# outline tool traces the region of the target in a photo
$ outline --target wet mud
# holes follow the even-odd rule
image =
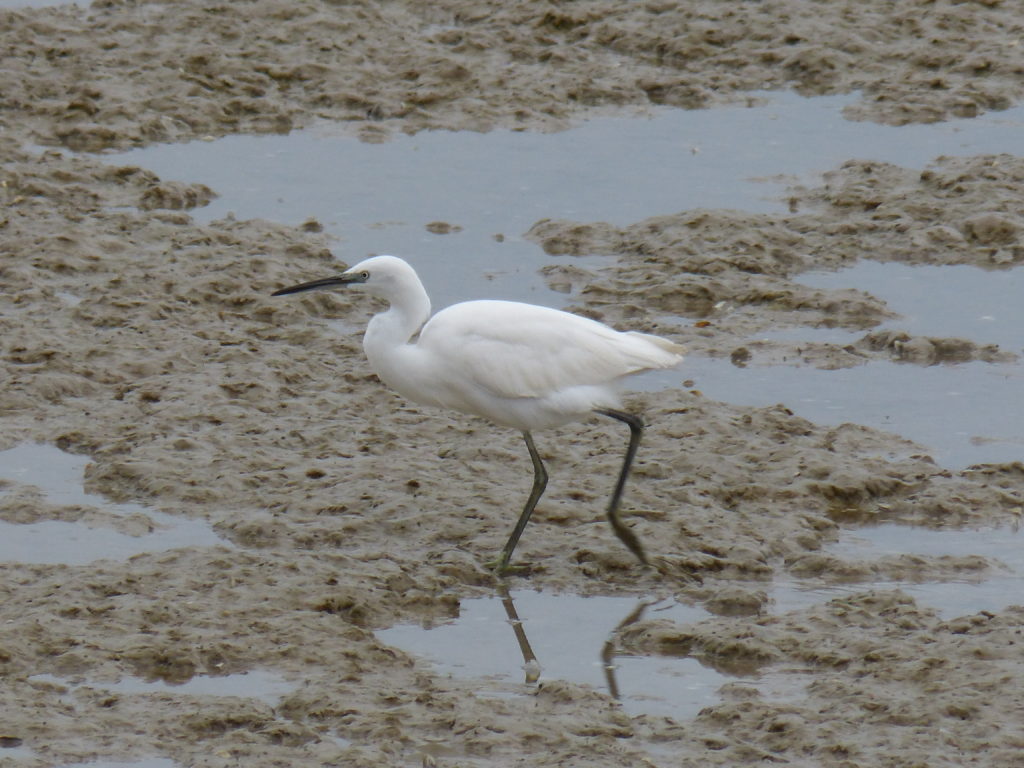
[[[163,4],[109,0],[91,6],[0,11],[5,58],[0,229],[0,450],[38,441],[87,457],[85,491],[211,526],[224,545],[155,551],[80,566],[0,562],[0,746],[18,746],[24,767],[165,757],[180,765],[752,765],[1016,765],[1024,748],[1020,607],[947,619],[896,590],[867,590],[801,610],[775,614],[759,586],[787,576],[833,583],[980,578],[1000,565],[984,555],[846,559],[824,551],[844,527],[889,522],[933,527],[1016,526],[1024,508],[1024,468],[1019,462],[952,469],[937,465],[925,447],[863,425],[815,425],[785,406],[737,407],[686,385],[685,362],[676,388],[628,397],[650,424],[627,493],[627,519],[652,553],[654,567],[641,568],[609,530],[602,513],[627,437],[601,419],[537,436],[552,482],[516,553],[531,568],[511,579],[520,587],[585,595],[666,595],[706,606],[715,616],[687,626],[649,617],[624,628],[618,641],[632,653],[689,655],[747,679],[691,719],[628,715],[608,692],[552,679],[508,697],[482,696],[479,682],[450,678],[373,634],[398,622],[439,623],[459,614],[459,600],[496,593],[487,563],[502,546],[529,486],[529,462],[518,435],[472,419],[420,409],[384,389],[366,365],[357,336],[339,335],[326,320],[362,326],[371,308],[340,293],[271,300],[270,291],[337,268],[328,234],[315,227],[228,219],[201,225],[188,215],[217,191],[107,162],[94,151],[238,132],[286,132],[321,118],[346,123],[366,141],[428,129],[559,129],[594,114],[667,105],[690,109],[745,99],[749,89],[794,88],[805,93],[863,92],[848,117],[901,124],[1002,109],[1021,99],[1019,27],[1013,3],[820,3],[812,16],[798,3],[333,3]],[[1024,260],[1023,159],[1006,155],[938,159],[924,172],[852,158],[817,181],[791,190],[788,215],[688,210],[620,227],[600,222],[538,221],[527,235],[550,254],[610,254],[616,261],[555,263],[544,272],[553,287],[575,291],[578,311],[618,326],[669,335],[696,355],[727,357],[737,364],[799,364],[832,369],[881,359],[919,365],[1013,361],[1019,350],[875,328],[895,314],[871,294],[810,288],[798,276],[867,259],[1012,270]],[[55,519],[142,536],[157,523],[81,504],[63,505],[12,476],[0,483],[0,521],[20,525]],[[179,694],[173,683],[267,669],[294,686],[275,699]],[[763,330],[792,327],[848,329],[863,334],[851,345],[750,340]],[[757,674],[771,667],[802,681],[796,697],[757,691]],[[173,684],[163,689],[111,689],[127,677]]]

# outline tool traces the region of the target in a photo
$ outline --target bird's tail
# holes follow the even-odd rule
[[[629,336],[642,339],[657,349],[651,351],[658,353],[652,356],[650,367],[670,368],[680,363],[683,359],[686,347],[661,337],[644,333],[634,331],[628,332]]]

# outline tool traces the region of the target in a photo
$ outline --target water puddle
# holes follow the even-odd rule
[[[629,715],[652,714],[682,719],[691,717],[716,699],[717,688],[732,678],[703,666],[694,659],[619,654],[614,640],[616,629],[635,620],[662,617],[683,623],[701,620],[709,615],[705,610],[673,603],[650,603],[627,597],[582,597],[565,594],[558,595],[522,590],[503,596],[462,601],[459,619],[430,629],[402,624],[376,633],[382,641],[431,661],[440,672],[456,677],[483,681],[478,695],[503,696],[524,695],[533,683],[556,679],[590,686],[618,698]]]
[[[717,700],[719,687],[728,682],[757,689],[766,699],[792,703],[803,698],[807,670],[764,669],[755,676],[731,677],[687,657],[633,656],[617,652],[616,630],[638,620],[663,617],[682,624],[699,621],[711,616],[701,608],[622,597],[584,597],[524,591],[498,596],[462,601],[459,619],[430,629],[412,625],[396,626],[376,633],[382,641],[429,660],[443,674],[480,681],[479,696],[505,696],[525,695],[533,684],[555,678],[589,686],[618,698],[627,714],[647,714],[686,720]],[[1024,589],[1024,534],[1012,529],[938,530],[887,524],[847,532],[826,551],[849,560],[869,560],[905,553],[927,556],[984,556],[994,568],[976,577],[937,582],[889,581],[822,586],[820,580],[777,579],[770,594],[775,614],[798,610],[838,597],[874,589],[902,589],[921,603],[936,608],[943,619],[1002,609],[1019,601]]]
[[[88,5],[89,3],[85,0],[78,2],[74,0],[0,0],[0,9],[7,9],[16,10],[32,8],[39,8],[64,5],[71,6]]]
[[[981,362],[926,366],[880,360],[849,369],[824,370],[796,365],[735,367],[727,360],[689,357],[680,371],[656,372],[645,376],[639,383],[645,389],[675,388],[684,377],[712,398],[742,405],[767,406],[782,402],[800,416],[820,424],[831,425],[852,422],[896,433],[923,445],[936,462],[945,467],[960,468],[973,464],[1021,461],[1024,457],[1024,368],[1023,362],[993,364]],[[997,273],[968,266],[918,266],[862,261],[847,270],[801,275],[800,281],[819,288],[865,290],[885,300],[901,316],[880,326],[924,336],[966,338],[979,344],[998,344],[1003,350],[1017,354],[1024,353],[1024,270]],[[764,334],[756,338],[849,344],[864,335],[840,330],[792,328]]]
[[[99,761],[92,761],[69,764],[63,764],[58,768],[179,768],[179,764],[169,758],[151,757],[137,760],[119,761],[111,761],[107,760]]]
[[[965,265],[935,266],[861,261],[852,267],[838,271],[805,273],[796,278],[799,283],[827,290],[853,289],[866,291],[888,303],[902,317],[882,324],[879,329],[891,328],[933,337],[967,338],[980,344],[997,344],[1007,351],[1019,354],[1024,352],[1024,270],[987,270]]]
[[[28,760],[37,757],[37,753],[33,750],[24,746],[21,738],[13,736],[0,736],[0,760]]]
[[[119,516],[142,515],[154,523],[154,531],[141,536],[133,536],[102,527],[90,527],[84,523],[51,520],[22,524],[0,521],[0,561],[48,564],[83,565],[101,559],[123,560],[140,553],[190,547],[230,546],[204,522],[170,515],[136,504],[115,504],[98,495],[86,493],[83,487],[84,470],[90,458],[67,453],[54,446],[45,444],[23,444],[0,453],[0,479],[11,483],[0,487],[0,502],[18,486],[32,486],[42,491],[48,503],[58,506],[93,507]]]
[[[157,146],[109,156],[110,163],[142,165],[166,179],[208,184],[220,197],[192,214],[203,223],[225,217],[264,218],[296,225],[314,217],[337,241],[336,253],[349,264],[371,253],[392,252],[413,259],[437,307],[482,295],[562,306],[572,297],[548,289],[538,269],[558,261],[521,236],[540,218],[556,218],[629,224],[651,216],[698,208],[726,208],[783,213],[782,185],[838,166],[853,156],[922,168],[938,156],[1019,151],[1024,108],[938,124],[894,127],[844,120],[841,111],[855,95],[809,98],[772,92],[761,106],[703,110],[658,110],[648,119],[601,117],[556,135],[496,130],[488,134],[430,132],[370,145],[336,134],[326,125],[284,136],[233,136],[209,142]],[[616,654],[614,630],[641,610],[688,623],[708,616],[700,609],[645,604],[630,598],[586,598],[521,591],[510,596],[464,601],[459,620],[431,629],[401,625],[378,633],[383,641],[431,660],[443,674],[481,681],[481,695],[518,696],[539,680],[560,678],[617,695],[627,712],[689,717],[716,700],[718,688],[731,679],[688,658],[632,657]],[[888,430],[922,443],[943,466],[1018,460],[1024,452],[1023,367],[977,363],[926,368],[883,361],[837,372],[795,367],[734,367],[728,361],[690,358],[682,369],[652,380],[655,386],[678,386],[685,377],[713,398],[751,406],[784,403],[802,416],[823,424],[858,423]],[[1021,276],[960,268],[909,268],[863,262],[849,271],[804,277],[813,286],[869,289],[905,316],[892,326],[924,335],[964,337],[1022,351]],[[1000,559],[1010,570],[981,581],[829,587],[781,581],[773,592],[776,610],[784,611],[870,587],[901,588],[951,616],[1004,606],[1020,593],[1021,560],[995,547],[1001,540],[1021,542],[1000,532],[937,532],[882,526],[847,535],[834,551],[863,558],[933,546]],[[800,329],[775,332],[775,337],[848,344],[861,334]],[[779,690],[792,688],[791,678],[781,676]]]
[[[82,299],[79,297],[67,292],[56,292],[55,296],[60,299],[66,304],[71,307],[76,306],[81,303]]]
[[[788,92],[752,94],[753,106],[703,110],[656,110],[650,118],[598,118],[555,135],[520,132],[427,132],[372,145],[332,133],[329,124],[283,136],[231,136],[208,142],[155,146],[109,156],[111,162],[139,164],[167,179],[206,183],[221,196],[192,215],[205,223],[224,216],[261,217],[296,224],[314,217],[339,239],[337,253],[350,263],[370,253],[390,252],[412,256],[437,307],[468,298],[489,296],[561,306],[573,297],[546,288],[538,269],[561,258],[548,256],[520,235],[543,217],[628,224],[650,216],[700,207],[782,212],[781,185],[837,166],[850,157],[866,157],[922,168],[937,156],[1019,151],[1024,107],[946,123],[895,127],[845,120],[840,113],[857,95],[804,98]],[[975,463],[1019,460],[1024,452],[1024,412],[1020,408],[1024,366],[960,365],[928,368],[880,363],[840,371],[750,366],[741,370],[721,361],[690,358],[681,371],[654,374],[637,383],[641,389],[676,388],[685,377],[713,398],[748,405],[785,404],[802,416],[826,424],[850,422],[883,428],[922,443],[939,464],[955,468]],[[891,325],[931,336],[966,336],[1017,352],[1024,349],[1024,271],[992,273],[968,267],[911,267],[864,262],[847,271],[804,276],[804,282],[824,288],[860,287],[884,298],[905,317]],[[842,330],[781,330],[767,337],[850,343],[860,336]],[[439,221],[453,225],[449,235],[433,234],[426,225]],[[341,326],[338,333],[360,333],[361,327]]]
[[[258,700],[272,707],[276,707],[280,700],[295,689],[295,684],[270,671],[257,669],[243,673],[220,676],[199,675],[181,683],[170,683],[161,680],[147,681],[137,677],[126,677],[114,683],[89,681],[75,682],[49,674],[32,675],[29,680],[48,683],[72,690],[79,688],[100,690],[129,695],[138,694],[163,693],[185,696],[242,698]]]
[[[282,698],[295,689],[295,684],[270,671],[257,669],[243,673],[220,676],[199,675],[177,685],[163,681],[148,681],[135,677],[127,677],[115,682],[75,681],[49,674],[40,674],[29,677],[30,681],[56,686],[63,690],[59,697],[69,706],[75,706],[70,694],[76,689],[88,689],[127,695],[159,693],[183,696],[244,698],[257,700],[275,708]],[[178,763],[170,759],[161,757],[148,757],[139,759],[119,761],[99,760],[63,765],[59,768],[177,768]],[[26,750],[28,757],[34,757],[36,753]]]
[[[946,123],[896,127],[844,120],[841,109],[857,99],[855,94],[806,98],[787,92],[751,93],[752,106],[699,110],[658,109],[648,118],[596,118],[563,132],[548,134],[500,130],[484,133],[438,131],[396,136],[382,145],[333,134],[329,123],[283,136],[230,136],[213,141],[154,146],[108,156],[112,163],[138,165],[155,171],[162,179],[204,183],[220,195],[208,206],[191,213],[204,223],[232,214],[240,218],[263,218],[297,225],[313,217],[340,241],[335,251],[349,264],[373,253],[392,253],[413,259],[437,308],[466,298],[492,297],[564,305],[566,298],[546,289],[538,269],[557,260],[521,237],[540,218],[560,218],[627,225],[651,216],[698,208],[727,208],[781,213],[783,184],[834,168],[851,157],[870,157],[921,169],[937,156],[1019,151],[1024,107]]]
[[[921,603],[937,609],[941,617],[946,620],[983,611],[998,612],[1009,605],[1021,604],[1024,594],[1024,534],[1019,530],[1000,528],[935,530],[896,524],[885,524],[847,532],[827,552],[851,560],[874,560],[887,555],[912,554],[927,556],[959,556],[980,555],[995,563],[997,570],[981,574],[976,578],[936,582],[890,581],[837,585],[822,587],[818,581],[777,580],[771,595],[776,613],[800,609],[838,597],[874,589],[900,589]]]
[[[928,368],[884,362],[873,362],[853,368],[832,371],[784,366],[735,368],[728,360],[690,357],[671,381],[665,375],[647,377],[651,387],[676,386],[684,376],[709,397],[739,405],[766,406],[783,403],[798,415],[821,425],[837,425],[849,422],[886,430],[919,443],[939,465],[956,469],[974,464],[1020,461],[1024,456],[1024,413],[1019,406],[1024,398],[1024,369],[1020,366],[998,366],[980,362]]]
[[[329,739],[339,747],[346,750],[352,746],[352,741],[336,733],[324,734],[324,737]]]

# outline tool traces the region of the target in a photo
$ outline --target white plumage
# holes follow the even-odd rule
[[[503,571],[548,479],[530,432],[584,418],[595,412],[621,420],[631,427],[630,444],[608,514],[613,529],[643,563],[647,559],[634,533],[617,518],[618,504],[643,425],[639,418],[622,412],[618,388],[624,378],[647,370],[673,367],[682,361],[682,347],[662,338],[638,332],[620,332],[595,321],[551,308],[517,302],[481,300],[455,304],[430,317],[430,300],[412,266],[391,255],[366,259],[340,275],[304,283],[277,291],[276,295],[348,285],[386,300],[390,308],[369,320],[363,343],[371,367],[389,387],[416,403],[449,408],[522,430],[535,468],[534,488],[518,523],[497,564]]]

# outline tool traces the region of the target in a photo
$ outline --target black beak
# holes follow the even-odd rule
[[[275,296],[284,295],[319,289],[326,289],[353,283],[358,283],[365,282],[366,278],[365,273],[350,274],[345,273],[337,276],[319,279],[298,284],[275,291],[270,295]]]

